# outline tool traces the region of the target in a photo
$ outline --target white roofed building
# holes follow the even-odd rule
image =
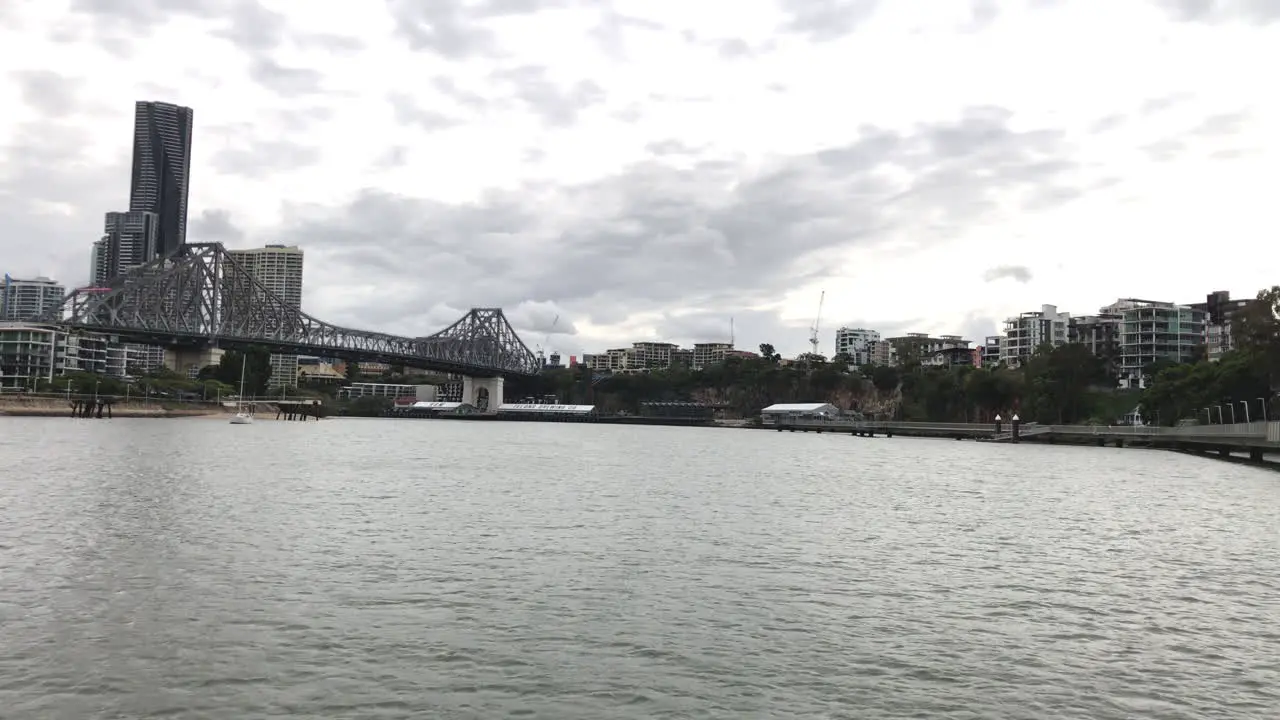
[[[791,418],[800,418],[821,419],[838,416],[842,412],[835,406],[828,403],[781,403],[769,406],[761,410],[761,415],[764,420],[776,422],[782,419]]]

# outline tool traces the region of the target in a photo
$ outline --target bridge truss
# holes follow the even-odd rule
[[[131,341],[161,345],[217,345],[223,347],[261,346],[274,353],[314,355],[396,364],[475,376],[528,376],[540,371],[536,356],[524,345],[499,308],[475,308],[450,326],[430,336],[411,338],[334,326],[310,316],[269,290],[219,243],[187,244],[168,257],[156,259],[108,282],[104,287],[75,289],[65,297],[59,310],[44,319],[74,329],[118,336]]]

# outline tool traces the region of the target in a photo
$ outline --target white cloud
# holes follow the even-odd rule
[[[1192,301],[1217,288],[1247,294],[1276,281],[1278,223],[1271,208],[1280,165],[1280,102],[1266,73],[1280,63],[1280,26],[1269,2],[1220,2],[1213,13],[1177,0],[1016,1],[741,0],[732,7],[670,0],[452,2],[318,5],[302,14],[290,2],[52,0],[7,7],[0,41],[8,50],[0,87],[0,209],[7,272],[52,274],[79,283],[104,212],[126,205],[133,100],[160,99],[195,107],[190,238],[244,246],[288,239],[308,249],[305,308],[317,317],[417,336],[434,331],[465,306],[505,304],[531,346],[542,342],[550,316],[562,315],[551,343],[563,352],[594,350],[646,336],[695,341],[736,319],[739,346],[771,342],[788,352],[801,352],[820,289],[828,293],[823,326],[856,323],[903,331],[970,332],[1046,302],[1082,314],[1123,295]]]

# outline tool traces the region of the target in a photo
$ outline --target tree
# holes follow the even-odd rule
[[[1104,360],[1094,355],[1084,345],[1071,343],[1055,347],[1041,347],[1027,362],[1022,376],[1026,386],[1022,415],[1024,420],[1056,424],[1069,424],[1083,421],[1093,415],[1092,391],[1112,385]]]
[[[239,392],[242,369],[244,374],[244,394],[248,396],[257,396],[266,394],[271,374],[270,353],[261,347],[251,347],[242,352],[234,351],[226,351],[222,356],[218,365],[208,367],[201,371],[200,380],[214,380],[226,386],[233,387]]]
[[[1236,311],[1231,320],[1231,336],[1236,347],[1248,352],[1268,378],[1269,391],[1280,383],[1280,286],[1274,286],[1267,290],[1260,291],[1254,301]]]
[[[345,365],[345,370],[344,374],[347,380],[354,382],[360,377],[360,369],[358,363],[349,360]]]
[[[781,360],[781,356],[775,351],[775,346],[769,343],[763,343],[759,345],[759,351],[762,358],[771,363],[777,364]]]

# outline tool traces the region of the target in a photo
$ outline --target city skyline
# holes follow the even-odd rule
[[[1243,298],[1274,282],[1276,220],[1268,212],[1279,149],[1265,129],[1280,120],[1275,97],[1238,69],[1280,60],[1280,23],[1228,7],[1193,17],[1160,0],[1117,0],[1103,21],[1087,1],[1001,3],[999,14],[974,13],[983,3],[936,3],[818,19],[821,1],[767,2],[743,2],[732,16],[692,7],[606,3],[587,11],[535,1],[509,13],[445,2],[427,11],[393,3],[386,15],[348,8],[286,17],[253,2],[199,16],[112,15],[111,5],[85,2],[74,13],[36,3],[9,11],[0,35],[26,62],[0,80],[15,113],[0,121],[6,154],[0,192],[6,270],[17,276],[47,275],[77,285],[106,211],[123,210],[122,185],[129,176],[133,100],[155,99],[195,108],[202,117],[191,155],[190,242],[221,240],[231,248],[297,243],[309,253],[306,312],[336,323],[409,335],[435,331],[472,305],[502,305],[531,348],[542,343],[554,317],[562,317],[546,347],[570,356],[639,339],[714,341],[728,337],[731,316],[739,348],[771,342],[787,355],[804,351],[821,289],[829,293],[822,326],[863,325],[889,335],[915,331],[977,338],[997,332],[1004,318],[1051,300],[1070,313],[1093,305],[1096,291],[1188,303],[1217,288]],[[380,69],[413,65],[435,79],[408,88]],[[424,31],[449,11],[452,45]]]

